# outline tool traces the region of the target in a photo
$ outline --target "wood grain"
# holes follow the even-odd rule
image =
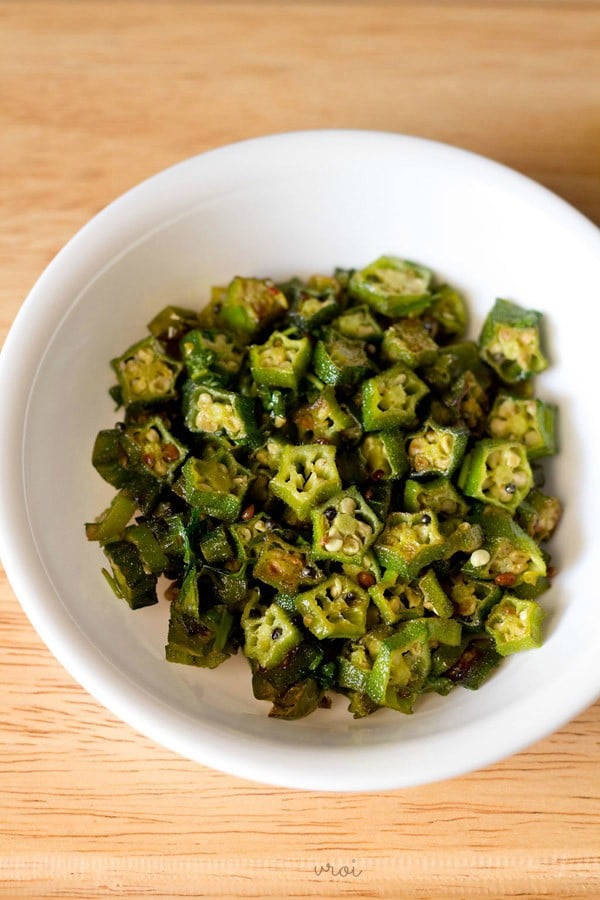
[[[371,128],[420,134],[487,154],[538,179],[600,223],[600,5],[596,3],[365,3],[16,2],[0,2],[0,328],[3,339],[30,285],[61,246],[89,217],[134,183],[179,159],[228,142],[269,132],[324,127]],[[509,760],[463,778],[418,789],[356,796],[295,792],[257,786],[197,766],[159,748],[115,719],[75,684],[39,641],[2,575],[0,579],[0,896],[5,897],[460,897],[600,897],[599,779],[600,705],[592,707],[559,732]]]

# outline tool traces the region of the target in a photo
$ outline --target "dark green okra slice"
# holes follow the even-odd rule
[[[117,376],[124,404],[153,404],[173,399],[176,395],[176,381],[182,369],[181,363],[167,356],[159,342],[153,337],[148,337],[132,345],[119,357],[112,360],[111,364]]]
[[[478,376],[484,377],[486,370],[480,358],[478,345],[472,341],[460,341],[438,349],[434,363],[424,368],[421,374],[425,382],[433,389],[440,392],[448,391],[461,375],[467,371],[473,372]],[[489,375],[486,383],[489,384]]]
[[[283,593],[294,594],[301,588],[311,587],[323,580],[324,576],[322,572],[309,557],[309,547],[294,546],[276,534],[268,534],[260,543],[257,553],[257,560],[254,566],[253,576]]]
[[[433,301],[427,310],[427,318],[436,322],[438,335],[445,340],[450,339],[458,340],[466,333],[468,322],[468,315],[466,303],[462,295],[454,288],[447,284],[443,284],[434,290]]]
[[[299,446],[286,445],[283,449],[277,474],[270,482],[270,489],[274,495],[288,505],[301,521],[308,521],[311,510],[341,489],[341,481],[335,462],[336,448],[332,446],[312,444]]]
[[[119,539],[137,509],[137,503],[124,488],[116,494],[110,505],[94,522],[85,524],[86,537],[90,541],[98,541],[102,543]]]
[[[180,352],[190,378],[194,381],[200,381],[207,378],[213,372],[228,380],[240,370],[244,353],[237,345],[233,336],[224,331],[216,329],[195,329],[185,333],[180,342]]]
[[[477,632],[482,630],[489,610],[501,599],[501,589],[492,582],[476,580],[466,576],[461,572],[451,578],[450,594],[455,615],[467,630]]]
[[[466,642],[459,656],[445,672],[445,676],[451,683],[460,685],[470,690],[477,690],[488,678],[501,661],[501,657],[496,650],[494,643],[488,636],[475,635]]]
[[[394,625],[400,621],[419,618],[423,617],[425,611],[423,594],[417,585],[409,585],[404,581],[398,579],[398,572],[388,569],[382,579],[368,589],[369,596],[379,611],[382,621],[387,625]]]
[[[367,432],[391,429],[397,426],[412,427],[417,423],[416,409],[419,402],[428,392],[427,386],[416,376],[414,372],[401,362],[364,382],[361,393],[361,411],[363,426]]]
[[[129,460],[129,465],[138,467],[160,481],[170,483],[186,458],[188,452],[185,446],[174,437],[159,417],[152,417],[142,425],[127,427],[122,434],[121,442]]]
[[[404,508],[409,512],[415,513],[426,508],[430,508],[437,514],[440,530],[444,535],[452,532],[456,527],[467,515],[469,511],[469,505],[457,490],[448,478],[441,477],[425,482],[410,479],[406,481],[404,492]]]
[[[440,532],[436,514],[429,508],[416,513],[391,513],[386,520],[384,530],[379,536],[375,545],[375,552],[382,565],[397,572],[400,578],[409,582],[418,574],[420,570],[434,561],[443,557],[446,552],[446,541]]]
[[[547,573],[546,561],[538,546],[508,514],[503,513],[492,507],[486,507],[477,518],[483,529],[485,539],[482,547],[475,550],[463,567],[463,574],[475,579],[492,580],[500,587],[518,591],[520,585],[531,587],[536,586],[540,579],[544,579]]]
[[[191,432],[217,436],[224,435],[236,444],[254,446],[260,442],[255,417],[254,403],[251,399],[206,383],[197,384],[190,381],[184,386],[183,405],[186,426]]]
[[[275,601],[265,608],[252,598],[244,609],[241,621],[245,639],[244,644],[244,653],[247,658],[255,661],[263,669],[269,669],[279,665],[293,648],[299,645],[302,640],[302,634],[282,608]]]
[[[391,502],[392,492],[392,486],[390,481],[377,481],[362,486],[362,494],[369,505],[380,521],[384,521],[388,514]]]
[[[223,451],[207,459],[192,457],[188,458],[174,487],[175,492],[197,510],[225,522],[234,522],[240,515],[243,499],[248,487],[249,473],[235,459],[232,454]]]
[[[316,637],[320,640],[332,638],[357,638],[364,634],[366,623],[366,615],[369,602],[368,594],[358,586],[358,584],[346,576],[341,574],[332,576],[314,589],[298,594],[295,599],[296,608],[302,619],[304,626]]]
[[[359,563],[365,553],[374,542],[382,529],[382,524],[356,488],[353,486],[327,499],[325,503],[311,513],[313,529],[313,539],[312,554],[314,559],[337,561],[343,563]]]
[[[548,541],[554,533],[562,515],[562,508],[559,500],[555,497],[545,494],[534,488],[518,508],[516,514],[517,521],[527,534],[538,543]]]
[[[458,480],[458,487],[468,496],[505,510],[513,514],[533,486],[533,475],[528,461],[525,446],[515,441],[508,441],[485,439],[478,442],[464,460]]]
[[[430,289],[433,273],[428,269],[415,263],[392,256],[382,256],[360,271],[354,272],[349,283],[350,295],[368,304],[375,312],[390,317],[416,315],[425,310],[432,303],[432,295]]]
[[[479,340],[481,358],[495,370],[503,381],[510,384],[521,381],[541,372],[547,368],[548,361],[541,350],[539,324],[542,317],[540,313],[533,310],[527,310],[507,300],[498,299],[485,320]]]
[[[361,426],[353,416],[338,403],[333,386],[327,385],[313,402],[300,406],[295,410],[293,418],[297,428],[299,438],[302,443],[324,442],[330,444],[350,443],[359,438],[362,431]]]
[[[500,602],[493,607],[487,618],[485,628],[488,634],[493,638],[497,652],[503,657],[517,652],[540,647],[542,643],[542,625],[544,613],[539,604],[531,600],[523,600],[509,594],[505,594]]]
[[[397,430],[373,432],[365,435],[357,451],[362,473],[364,478],[377,482],[384,480],[397,480],[405,475],[408,465],[403,438]]]
[[[462,459],[467,445],[468,435],[466,430],[438,425],[429,418],[418,431],[407,437],[406,450],[412,477],[435,476],[442,476],[448,478],[453,474]]]
[[[312,349],[309,339],[305,337],[297,339],[287,336],[284,332],[273,331],[265,344],[251,346],[249,354],[250,367],[254,381],[259,385],[263,385],[271,388],[276,387],[297,391],[299,384],[307,369],[311,359]]]
[[[334,331],[330,330],[325,338],[317,343],[314,353],[313,366],[318,377],[326,384],[337,386],[345,386],[359,383],[371,369],[371,363],[367,355],[364,341],[351,340]]]
[[[199,315],[197,311],[173,305],[167,305],[148,323],[148,329],[153,336],[162,341],[171,342],[180,340],[185,334],[199,325]]]
[[[383,330],[371,313],[367,305],[357,305],[349,308],[331,323],[332,328],[345,337],[354,340],[358,340],[376,344],[381,342],[383,335]]]
[[[302,334],[311,333],[333,319],[341,311],[338,299],[340,288],[339,282],[334,278],[323,276],[313,276],[306,285],[297,280],[289,285],[291,289],[283,291],[291,298],[291,306],[288,316],[289,322]]]
[[[224,563],[229,560],[235,555],[229,539],[228,531],[224,525],[220,525],[215,529],[209,532],[200,540],[199,545],[200,551],[205,561],[210,565],[216,565],[220,563]]]
[[[166,659],[170,662],[212,669],[221,664],[235,652],[230,639],[234,619],[225,605],[218,604],[202,614],[190,615],[179,599],[171,604],[168,637],[168,642],[165,649]]]
[[[169,570],[170,565],[169,560],[149,526],[144,523],[127,526],[123,533],[123,538],[131,543],[137,548],[145,570],[154,575],[159,575]]]
[[[116,488],[126,490],[129,497],[133,499],[140,510],[145,513],[149,512],[155,504],[161,489],[161,484],[147,470],[143,471],[135,459],[132,464],[123,441],[123,430],[116,428],[102,430],[97,434],[92,453],[92,464],[103,479]]]
[[[156,576],[146,570],[139,551],[133,543],[122,540],[104,545],[104,552],[108,559],[111,566],[112,574],[103,568],[102,572],[116,596],[126,601],[132,610],[152,605],[158,602],[156,594]]]
[[[423,366],[428,366],[434,363],[439,347],[432,338],[422,322],[418,319],[406,318],[392,325],[384,332],[381,352],[383,359],[391,363],[402,362],[412,369]]]
[[[556,407],[534,398],[520,398],[501,391],[495,399],[487,421],[487,432],[492,438],[518,441],[524,444],[530,459],[551,455],[556,452]]]
[[[432,405],[431,417],[445,424],[458,423],[469,430],[472,434],[478,436],[482,434],[484,430],[489,409],[490,397],[488,379],[483,378],[469,369],[459,376],[448,392],[443,395],[441,404]]]
[[[398,700],[414,700],[414,697],[407,696],[407,691],[414,695],[420,692],[431,667],[428,627],[422,619],[401,624],[396,633],[380,641],[364,636],[374,662],[367,680],[366,691],[370,698],[377,704],[407,712],[413,709],[405,709],[405,702],[398,704]]]
[[[288,308],[288,301],[284,295],[271,280],[236,277],[231,281],[222,298],[219,315],[223,322],[242,339],[250,339],[286,313]]]

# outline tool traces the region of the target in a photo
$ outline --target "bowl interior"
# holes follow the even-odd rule
[[[249,777],[296,786],[347,789],[400,786],[444,777],[490,761],[549,731],[576,711],[578,684],[600,676],[587,642],[599,633],[591,569],[596,541],[591,515],[599,481],[593,461],[593,402],[589,366],[595,355],[593,329],[586,328],[590,288],[599,281],[598,242],[591,226],[560,201],[519,176],[477,157],[427,142],[384,135],[324,133],[266,139],[191,160],[138,187],[100,215],[63,252],[30,297],[28,356],[32,382],[22,441],[23,487],[29,530],[44,577],[25,607],[62,661],[102,700],[146,733],[192,757]],[[144,334],[146,322],[167,302],[201,307],[211,288],[239,273],[280,278],[365,264],[381,253],[392,253],[422,262],[467,294],[472,315],[471,332],[474,336],[495,297],[502,296],[546,312],[547,341],[553,366],[538,382],[539,396],[560,403],[560,456],[547,466],[551,487],[566,503],[565,517],[552,551],[561,573],[542,602],[548,613],[543,648],[509,659],[479,693],[458,689],[446,698],[427,696],[412,717],[383,711],[363,721],[352,721],[340,696],[332,707],[293,725],[267,719],[267,705],[253,700],[247,663],[239,655],[212,673],[164,662],[168,603],[133,613],[110,593],[102,577],[103,555],[96,545],[86,543],[83,526],[105,507],[114,493],[91,468],[90,453],[96,432],[119,419],[106,392],[114,381],[108,362]]]

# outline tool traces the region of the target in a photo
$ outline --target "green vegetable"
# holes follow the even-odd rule
[[[458,480],[458,486],[466,495],[513,513],[529,492],[533,486],[533,477],[527,457],[527,450],[523,445],[515,441],[507,441],[486,439],[479,442],[465,459]]]
[[[510,384],[529,378],[547,368],[548,362],[541,349],[539,323],[542,317],[539,312],[525,309],[512,302],[502,299],[498,299],[485,321],[479,340],[482,359],[494,369],[503,381]]]
[[[136,343],[111,363],[117,376],[124,404],[152,404],[175,398],[176,394],[175,385],[182,368],[181,363],[167,356],[159,342],[153,337],[148,337]]]
[[[525,600],[506,594],[498,604],[493,607],[487,619],[485,629],[494,640],[497,652],[502,656],[508,655],[525,650],[540,647],[542,642],[541,628],[543,619],[543,610],[535,601]]]
[[[404,363],[398,363],[376,376],[367,380],[362,386],[362,422],[366,431],[376,431],[389,429],[397,426],[412,427],[417,423],[417,404],[429,392],[427,387]]]
[[[413,315],[423,312],[431,303],[433,298],[429,290],[432,278],[431,270],[411,262],[392,256],[382,256],[365,268],[353,274],[349,283],[349,291],[352,296],[367,303],[375,312],[390,317]]]

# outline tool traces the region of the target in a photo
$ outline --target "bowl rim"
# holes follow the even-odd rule
[[[57,597],[31,531],[24,480],[24,438],[29,402],[38,367],[32,357],[32,317],[36,318],[35,334],[49,342],[77,297],[66,306],[47,301],[66,271],[79,272],[80,260],[88,251],[90,241],[116,217],[127,213],[143,199],[147,206],[166,184],[192,170],[222,168],[241,164],[248,152],[276,154],[316,142],[332,143],[362,143],[366,149],[386,142],[399,151],[409,143],[480,169],[485,177],[511,187],[549,215],[560,219],[600,255],[600,230],[581,213],[545,187],[518,172],[479,154],[448,144],[413,136],[379,131],[344,129],[320,129],[271,134],[226,145],[176,163],[134,186],[89,220],[63,247],[35,283],[14,320],[0,356],[0,382],[8,385],[0,411],[0,553],[9,580],[21,605],[42,640],[75,680],[114,714],[157,743],[205,765],[239,777],[276,786],[325,791],[361,792],[395,789],[438,781],[482,768],[519,751],[546,736],[576,716],[600,695],[600,666],[579,685],[577,695],[567,688],[559,698],[549,693],[543,711],[531,711],[524,696],[507,709],[493,715],[494,729],[487,728],[485,742],[481,742],[483,719],[459,728],[467,749],[459,756],[453,753],[455,729],[439,736],[432,749],[430,737],[412,741],[420,761],[420,774],[403,772],[381,762],[393,759],[387,747],[319,748],[319,765],[315,765],[315,750],[298,747],[292,765],[281,758],[281,752],[266,739],[247,737],[243,755],[235,732],[227,733],[172,708],[123,675],[90,641]],[[520,728],[511,728],[521,709]],[[205,740],[197,741],[198,728]]]

